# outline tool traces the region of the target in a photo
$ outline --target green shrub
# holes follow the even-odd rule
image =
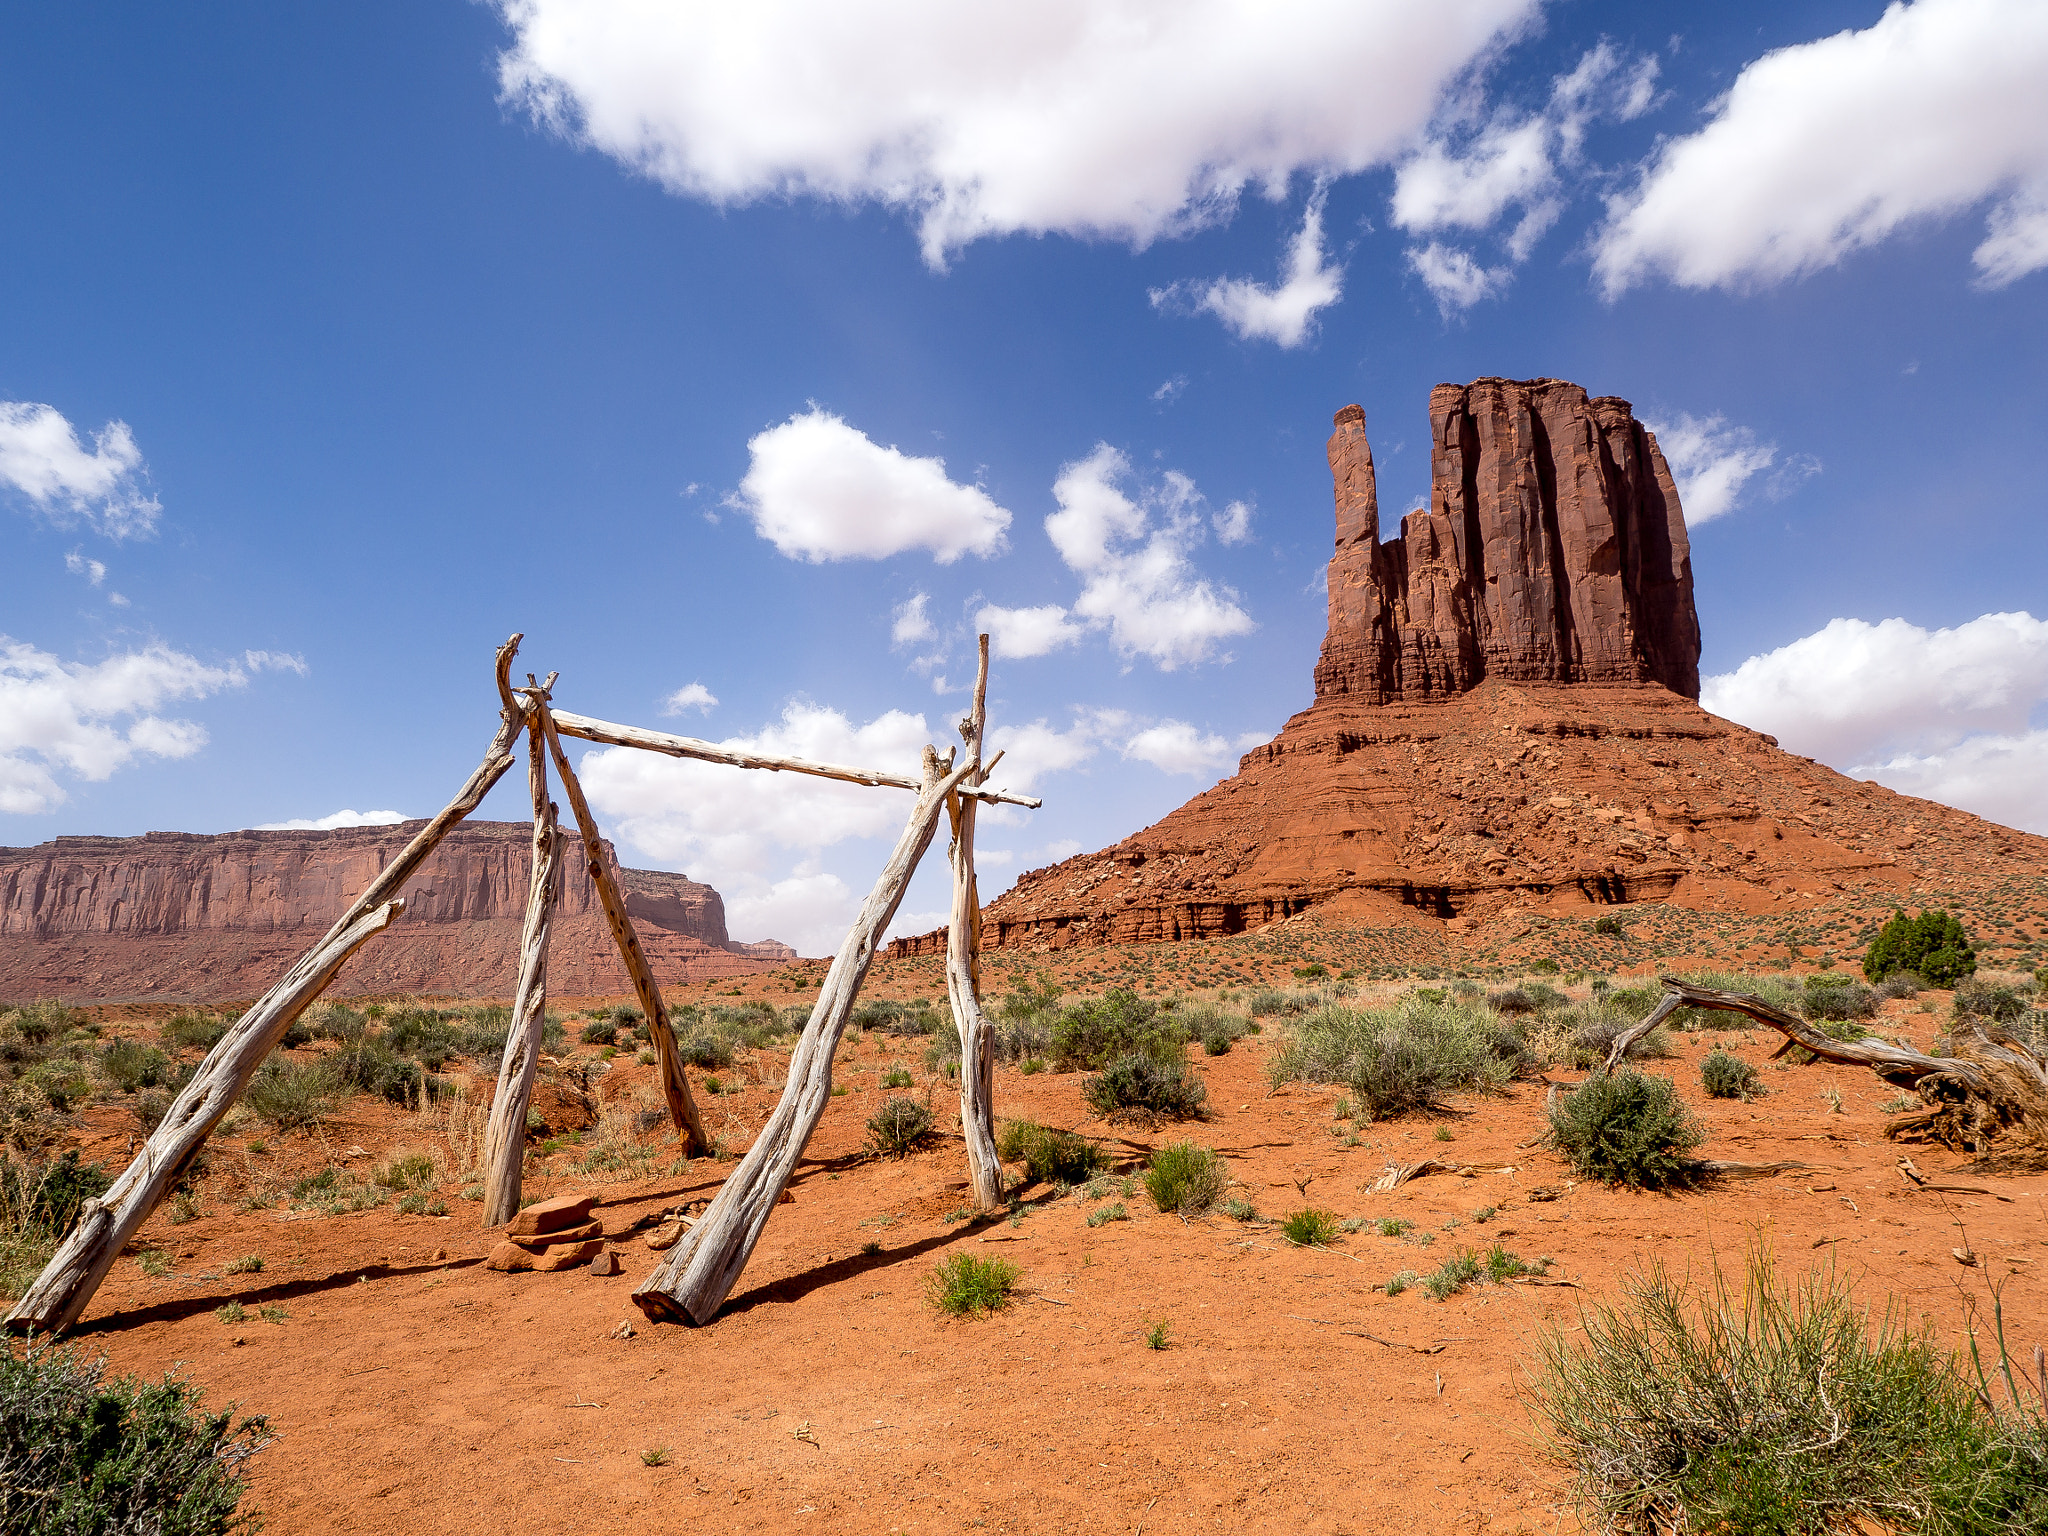
[[[244,1491],[242,1466],[271,1440],[266,1419],[203,1412],[201,1390],[171,1374],[154,1383],[132,1377],[104,1378],[106,1362],[45,1342],[31,1342],[23,1351],[0,1350],[0,1531],[75,1536],[136,1532],[157,1536],[219,1536],[256,1530],[256,1519],[237,1510]]]
[[[1200,1003],[1181,1011],[1181,1021],[1189,1036],[1201,1043],[1206,1054],[1212,1057],[1225,1055],[1237,1041],[1247,1034],[1249,1021],[1241,1016],[1207,1003]]]
[[[1627,931],[1619,917],[1610,914],[1597,919],[1592,925],[1592,931],[1598,935],[1622,938],[1627,937]]]
[[[258,1069],[242,1099],[251,1111],[279,1131],[311,1128],[331,1116],[341,1092],[335,1070],[325,1061],[295,1062],[274,1054]]]
[[[1716,1098],[1733,1098],[1748,1101],[1761,1092],[1760,1080],[1754,1066],[1716,1047],[1701,1061],[1699,1070],[1703,1087],[1708,1096]]]
[[[1974,977],[1958,983],[1951,1010],[1958,1020],[1974,1017],[1990,1023],[2009,1026],[2021,1021],[2030,1010],[2036,991],[2034,987],[1997,982]]]
[[[400,1150],[394,1152],[374,1169],[372,1176],[373,1182],[388,1189],[400,1191],[433,1187],[435,1183],[435,1170],[432,1157],[425,1153],[410,1153]]]
[[[1897,971],[1910,971],[1936,988],[1949,988],[1976,971],[1976,954],[1960,921],[1943,909],[1926,909],[1911,920],[1898,908],[1866,951],[1862,970],[1871,982],[1879,982]]]
[[[1161,1060],[1151,1055],[1133,1054],[1115,1058],[1083,1083],[1083,1097],[1098,1114],[1111,1118],[1146,1116],[1168,1119],[1200,1118],[1207,1095],[1206,1085],[1185,1059]]]
[[[1188,1033],[1179,1019],[1128,989],[1114,989],[1102,997],[1065,1008],[1052,1028],[1051,1051],[1059,1070],[1098,1069],[1113,1059],[1141,1054],[1163,1062],[1182,1058]]]
[[[1116,1221],[1128,1221],[1129,1217],[1125,1206],[1119,1202],[1104,1206],[1091,1213],[1086,1220],[1086,1225],[1092,1229]]]
[[[1895,1311],[1874,1319],[1830,1270],[1810,1275],[1796,1288],[1779,1286],[1767,1254],[1757,1251],[1739,1292],[1718,1269],[1709,1280],[1676,1279],[1657,1265],[1623,1282],[1619,1303],[1582,1305],[1575,1329],[1546,1331],[1529,1395],[1549,1452],[1575,1474],[1575,1497],[1596,1522],[1619,1530],[1812,1534],[1869,1530],[1957,1533],[2037,1533],[2048,1519],[2048,1442],[2039,1413],[2000,1415],[1926,1333],[1910,1333]]]
[[[913,1076],[907,1068],[899,1064],[893,1064],[881,1077],[881,1086],[886,1089],[911,1088],[914,1084]]]
[[[1275,1083],[1297,1080],[1347,1083],[1371,1118],[1380,1119],[1419,1108],[1437,1107],[1449,1092],[1495,1091],[1534,1061],[1520,1037],[1489,1008],[1470,1002],[1432,1002],[1412,992],[1381,1008],[1323,1007],[1299,1021],[1286,1044],[1269,1060],[1268,1073]]]
[[[932,1273],[927,1282],[927,1295],[933,1305],[950,1316],[976,1317],[997,1311],[1008,1305],[1021,1274],[1017,1266],[1000,1258],[977,1258],[971,1255],[955,1254],[943,1261]]]
[[[1282,1236],[1290,1243],[1297,1246],[1327,1246],[1337,1238],[1339,1231],[1338,1220],[1333,1212],[1319,1208],[1307,1208],[1294,1212],[1281,1220],[1280,1229]]]
[[[57,1243],[74,1226],[83,1200],[104,1194],[113,1181],[101,1163],[82,1163],[76,1148],[44,1163],[20,1162],[0,1155],[0,1294],[10,1299],[18,1297],[46,1265]]]
[[[1228,1165],[1215,1151],[1186,1140],[1164,1146],[1153,1153],[1144,1186],[1159,1212],[1192,1215],[1205,1211],[1220,1199],[1229,1182]]]
[[[228,1027],[228,1021],[219,1017],[186,1011],[175,1014],[160,1027],[161,1037],[174,1048],[182,1050],[210,1051],[224,1036]]]
[[[682,1060],[688,1065],[703,1069],[722,1069],[730,1066],[735,1058],[735,1051],[731,1039],[715,1031],[700,1028],[681,1036],[678,1041],[678,1049]]]
[[[1006,1121],[998,1137],[998,1155],[1005,1161],[1025,1163],[1027,1182],[1076,1184],[1083,1181],[1107,1165],[1107,1157],[1096,1145],[1073,1133],[1027,1120]]]
[[[417,1062],[402,1058],[385,1037],[366,1033],[355,1042],[331,1053],[325,1060],[342,1087],[381,1098],[402,1106],[417,1106],[436,1094],[442,1085],[439,1079],[428,1077]]]
[[[110,1083],[121,1092],[132,1094],[143,1088],[158,1088],[172,1074],[172,1062],[162,1051],[130,1039],[114,1039],[103,1046],[100,1055],[101,1068]]]
[[[618,1025],[607,1019],[594,1019],[584,1025],[580,1033],[582,1043],[594,1045],[616,1045],[618,1038]]]
[[[866,1122],[868,1148],[874,1155],[901,1158],[917,1148],[932,1134],[934,1116],[929,1106],[913,1098],[891,1094]]]
[[[1624,1069],[1592,1078],[1561,1098],[1549,1115],[1551,1140],[1580,1176],[1642,1188],[1661,1188],[1689,1181],[1688,1154],[1706,1138],[1669,1079]]]
[[[1616,993],[1607,997],[1576,1004],[1556,1016],[1562,1027],[1570,1029],[1569,1064],[1582,1070],[1604,1067],[1615,1038],[1642,1020],[1644,1014],[1629,1015],[1625,1006],[1615,1002]],[[1660,1024],[1629,1044],[1624,1060],[1663,1059],[1676,1054],[1666,1025]]]
[[[1876,1016],[1881,998],[1876,990],[1845,975],[1829,972],[1807,977],[1804,987],[1803,1011],[1810,1020],[1866,1020]]]
[[[1549,1260],[1525,1261],[1501,1245],[1495,1243],[1483,1256],[1464,1249],[1445,1261],[1436,1271],[1415,1281],[1430,1299],[1441,1301],[1471,1285],[1503,1282],[1524,1276],[1544,1274],[1548,1268]]]

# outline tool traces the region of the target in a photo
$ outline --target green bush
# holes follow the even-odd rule
[[[1298,1246],[1327,1246],[1336,1239],[1339,1233],[1338,1219],[1332,1211],[1319,1208],[1307,1208],[1294,1212],[1282,1219],[1280,1226],[1281,1235],[1291,1244]]]
[[[1200,1118],[1207,1095],[1206,1085],[1185,1059],[1161,1060],[1151,1055],[1133,1054],[1115,1058],[1104,1065],[1101,1071],[1083,1081],[1083,1096],[1092,1109],[1107,1118],[1152,1117],[1167,1119]]]
[[[1052,1028],[1051,1049],[1059,1070],[1096,1070],[1113,1059],[1141,1054],[1163,1062],[1182,1058],[1188,1034],[1178,1017],[1127,989],[1115,989],[1101,997],[1065,1008]]]
[[[104,1377],[106,1363],[48,1343],[31,1342],[23,1351],[0,1350],[0,1531],[78,1536],[133,1532],[157,1536],[225,1536],[257,1529],[255,1516],[237,1511],[244,1491],[242,1466],[271,1440],[266,1419],[203,1412],[201,1390],[171,1374],[157,1382]]]
[[[914,1150],[932,1134],[934,1117],[929,1106],[913,1098],[891,1094],[866,1122],[868,1148],[874,1155],[900,1158]]]
[[[1290,1039],[1268,1062],[1268,1074],[1275,1083],[1297,1080],[1346,1083],[1374,1120],[1413,1110],[1438,1106],[1449,1092],[1495,1091],[1534,1061],[1518,1035],[1491,1010],[1476,1002],[1433,1002],[1413,992],[1381,1008],[1355,1009],[1333,1005],[1316,1010],[1295,1025]]]
[[[1186,1140],[1163,1147],[1154,1152],[1145,1179],[1145,1187],[1159,1212],[1192,1215],[1207,1210],[1220,1199],[1229,1182],[1228,1165],[1215,1151]]]
[[[1973,977],[1956,985],[1952,1008],[1956,1019],[1979,1018],[1989,1023],[2011,1025],[2020,1022],[2032,1008],[2036,989],[2028,986],[1994,982]]]
[[[1761,1093],[1760,1078],[1752,1065],[1716,1047],[1701,1061],[1699,1069],[1703,1087],[1708,1096],[1716,1098],[1733,1098],[1747,1101]]]
[[[1881,998],[1876,990],[1840,973],[1825,972],[1808,977],[1804,985],[1803,1012],[1811,1020],[1866,1020],[1876,1016]]]
[[[338,1083],[344,1088],[378,1097],[402,1106],[416,1106],[435,1095],[441,1087],[441,1080],[427,1076],[418,1062],[401,1057],[386,1037],[366,1033],[355,1042],[331,1053],[326,1060]]]
[[[1926,909],[1911,920],[1897,908],[1867,950],[1862,968],[1870,982],[1879,982],[1897,971],[1910,971],[1935,988],[1949,988],[1976,971],[1976,956],[1961,922],[1944,909]]]
[[[44,1163],[22,1162],[0,1156],[0,1296],[18,1297],[47,1263],[58,1241],[72,1229],[84,1200],[105,1194],[113,1179],[101,1163],[82,1163],[77,1149],[72,1149]]]
[[[703,1069],[722,1069],[730,1066],[735,1058],[734,1046],[729,1038],[712,1030],[700,1028],[681,1036],[678,1041],[679,1054],[686,1064]]]
[[[281,1132],[314,1127],[331,1115],[341,1092],[337,1075],[327,1061],[295,1062],[274,1054],[258,1069],[242,1099],[252,1112]]]
[[[1084,1180],[1107,1165],[1107,1156],[1094,1144],[1071,1132],[1028,1120],[1006,1121],[998,1137],[998,1154],[1004,1161],[1025,1163],[1027,1182],[1076,1184]]]
[[[183,1050],[210,1051],[224,1036],[228,1027],[228,1021],[219,1017],[186,1011],[174,1015],[160,1027],[161,1037],[174,1048]]]
[[[1226,1055],[1233,1045],[1248,1033],[1249,1020],[1210,1003],[1199,1003],[1180,1011],[1181,1024],[1189,1036],[1201,1043],[1206,1054],[1212,1057]]]
[[[1541,1275],[1547,1271],[1550,1260],[1525,1261],[1498,1243],[1482,1255],[1463,1249],[1426,1277],[1410,1277],[1410,1283],[1418,1284],[1429,1299],[1441,1301],[1474,1284],[1498,1283],[1528,1275]]]
[[[1008,1305],[1021,1274],[1017,1266],[1000,1258],[979,1258],[957,1253],[944,1260],[932,1273],[927,1282],[927,1295],[933,1305],[946,1314],[964,1317],[976,1317],[997,1311]]]
[[[893,1064],[881,1077],[881,1086],[886,1089],[903,1089],[912,1087],[915,1081],[909,1070],[900,1064]]]
[[[1718,1269],[1706,1282],[1674,1278],[1658,1265],[1623,1282],[1619,1303],[1582,1305],[1574,1329],[1546,1331],[1529,1393],[1548,1451],[1575,1474],[1575,1497],[1597,1524],[1625,1531],[1676,1530],[1767,1536],[1865,1530],[2017,1536],[2048,1526],[2048,1443],[2039,1413],[2000,1415],[1926,1333],[1910,1333],[1894,1311],[1874,1319],[1830,1270],[1810,1275],[1795,1289],[1778,1285],[1768,1255],[1757,1251],[1739,1292]]]
[[[1570,1030],[1570,1064],[1582,1070],[1604,1067],[1615,1038],[1641,1021],[1648,1010],[1631,1015],[1625,1003],[1616,1003],[1621,994],[1611,993],[1605,998],[1575,1004],[1555,1017]],[[1660,1024],[1629,1044],[1624,1060],[1665,1059],[1676,1054],[1666,1025]]]
[[[1550,1138],[1580,1176],[1642,1188],[1661,1188],[1689,1181],[1688,1156],[1706,1137],[1668,1078],[1644,1075],[1625,1068],[1592,1078],[1560,1099],[1550,1114]]]
[[[161,1051],[131,1039],[114,1039],[103,1046],[100,1055],[101,1068],[110,1083],[121,1092],[132,1094],[143,1088],[154,1088],[162,1085],[173,1070],[170,1058]]]
[[[609,1018],[592,1020],[585,1024],[580,1032],[580,1038],[583,1043],[594,1045],[616,1045],[618,1038],[618,1025]]]

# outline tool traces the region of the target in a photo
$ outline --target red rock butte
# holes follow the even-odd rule
[[[425,823],[416,822],[328,831],[243,831],[216,836],[155,832],[139,837],[64,837],[30,848],[0,849],[0,999],[60,996],[71,1002],[220,1001],[257,997],[279,977]],[[456,826],[403,893],[408,908],[394,925],[351,958],[334,983],[334,995],[510,996],[516,978],[519,934],[528,887],[531,829],[527,825],[471,821]],[[676,873],[620,869],[606,844],[644,948],[660,981],[691,982],[768,970],[795,957],[789,945],[729,941],[722,899],[714,888]],[[563,996],[627,994],[631,988],[598,905],[579,838],[563,838],[563,885],[550,947],[550,992]]]
[[[1335,487],[1335,550],[1328,573],[1328,627],[1314,675],[1315,702],[1242,759],[1238,773],[1117,846],[1028,873],[985,910],[985,943],[1027,949],[1199,939],[1240,933],[1314,909],[1359,927],[1444,923],[1456,928],[1515,909],[1563,914],[1641,900],[1745,914],[1849,891],[1885,900],[1935,878],[1949,884],[2017,862],[2048,867],[2048,841],[1841,775],[1698,707],[1700,642],[1689,547],[1677,490],[1654,437],[1625,402],[1561,381],[1486,379],[1431,391],[1432,495],[1381,543],[1374,468],[1361,407],[1339,410],[1327,450]],[[941,952],[941,933],[896,941],[896,955]]]

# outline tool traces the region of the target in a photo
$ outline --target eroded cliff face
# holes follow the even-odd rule
[[[1556,380],[1513,381],[1490,378],[1431,391],[1432,487],[1430,507],[1408,514],[1399,537],[1381,544],[1375,476],[1363,411],[1354,404],[1337,413],[1328,451],[1336,492],[1336,548],[1328,573],[1329,623],[1315,679],[1317,700],[1345,697],[1368,703],[1454,697],[1488,678],[1516,682],[1656,683],[1690,699],[1698,695],[1699,628],[1692,600],[1689,547],[1676,489],[1653,436],[1634,419],[1629,403]]]
[[[2003,861],[2048,862],[2048,841],[1837,774],[1697,707],[1699,637],[1685,529],[1667,465],[1627,404],[1560,381],[1482,380],[1432,391],[1433,497],[1392,542],[1380,543],[1375,474],[1361,409],[1340,410],[1328,448],[1336,499],[1336,550],[1329,569],[1329,627],[1315,675],[1316,702],[1242,759],[1238,773],[1117,846],[1028,873],[984,912],[985,943],[1029,949],[1211,938],[1254,929],[1317,907],[1367,928],[1457,922],[1528,908],[1562,913],[1649,899],[1714,910],[1751,911],[1844,889],[1886,893]],[[893,953],[942,953],[944,931],[896,942]]]
[[[321,832],[153,833],[137,838],[66,837],[28,849],[0,849],[0,996],[60,995],[79,1000],[166,998],[213,1000],[253,996],[266,988],[415,834],[422,822]],[[518,934],[528,890],[529,826],[470,821],[455,827],[404,892],[407,910],[392,928],[357,953],[335,982],[342,996],[410,990],[460,996],[509,995],[516,972]],[[605,850],[659,978],[680,981],[766,969],[792,956],[785,945],[731,943],[718,891],[673,872],[621,870],[608,843]],[[550,955],[550,990],[565,995],[617,993],[629,986],[608,936],[579,839],[564,838],[564,875]]]

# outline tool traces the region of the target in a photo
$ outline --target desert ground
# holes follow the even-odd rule
[[[1538,1340],[1651,1264],[1698,1273],[1766,1244],[1787,1277],[1831,1265],[1877,1310],[1894,1306],[1960,1349],[1998,1292],[2014,1345],[2048,1341],[2048,1177],[1990,1178],[1941,1149],[1888,1142],[1882,1129],[1897,1091],[1862,1069],[1771,1060],[1780,1038],[1761,1028],[1674,1034],[1675,1054],[1643,1066],[1672,1076],[1709,1131],[1702,1157],[1797,1167],[1658,1195],[1579,1182],[1542,1143],[1545,1093],[1583,1075],[1562,1070],[1433,1112],[1374,1123],[1350,1116],[1342,1087],[1269,1084],[1265,1065],[1287,1025],[1278,1015],[1219,1057],[1190,1051],[1209,1093],[1207,1119],[1148,1127],[1103,1123],[1081,1098],[1081,1074],[998,1068],[997,1113],[1080,1131],[1113,1160],[1092,1186],[1021,1186],[1006,1215],[969,1220],[953,1083],[921,1060],[925,1039],[850,1031],[835,1067],[836,1099],[724,1312],[705,1328],[650,1324],[628,1297],[659,1260],[644,1239],[662,1216],[710,1198],[729,1162],[677,1157],[650,1067],[576,1042],[575,1016],[614,999],[555,999],[571,1026],[528,1158],[527,1195],[592,1192],[623,1273],[497,1274],[468,1188],[483,1081],[418,1108],[357,1096],[313,1132],[281,1135],[244,1115],[217,1132],[190,1198],[157,1211],[95,1298],[74,1337],[123,1372],[185,1371],[219,1405],[267,1417],[277,1439],[251,1463],[249,1499],[271,1532],[583,1531],[678,1519],[690,1531],[1390,1531],[1414,1528],[1536,1533],[1578,1529],[1564,1471],[1545,1457],[1525,1397]],[[1112,983],[1233,1001],[1321,943],[1335,964],[1342,936],[1301,928],[1221,943],[1068,953],[1045,975],[1076,996]],[[1185,1138],[1216,1148],[1256,1217],[1160,1215],[1139,1180],[1151,1149]],[[778,1093],[788,1045],[744,1052],[731,1070],[691,1076],[727,1157],[744,1147]],[[978,1320],[943,1318],[925,1296],[937,1263],[961,1252],[1009,1259],[1022,1273],[1013,1304]],[[891,1067],[908,1069],[943,1133],[900,1160],[866,1154],[863,1128]],[[1388,1280],[1497,1243],[1545,1272],[1432,1300]],[[104,1100],[85,1110],[71,1143],[118,1168],[135,1142],[133,1113]],[[1705,1098],[1695,1065],[1716,1044],[1758,1066],[1766,1093],[1752,1102]],[[802,1002],[818,968],[799,965],[676,1000]],[[1943,1027],[1946,995],[1886,1001],[1873,1028],[1925,1048]],[[878,964],[868,997],[940,997],[932,961]],[[376,1189],[375,1170],[423,1152],[434,1170],[405,1215]],[[1274,1221],[1313,1205],[1349,1227],[1328,1246],[1294,1247]],[[99,1009],[104,1030],[155,1039],[151,1009]],[[1388,1167],[1433,1157],[1460,1166],[1378,1192]],[[1032,970],[1026,957],[991,963],[990,994]],[[1427,981],[1357,980],[1358,1003]],[[1754,953],[1813,963],[1780,933]],[[1635,971],[1688,962],[1668,947]],[[1583,997],[1585,975],[1543,978]]]

